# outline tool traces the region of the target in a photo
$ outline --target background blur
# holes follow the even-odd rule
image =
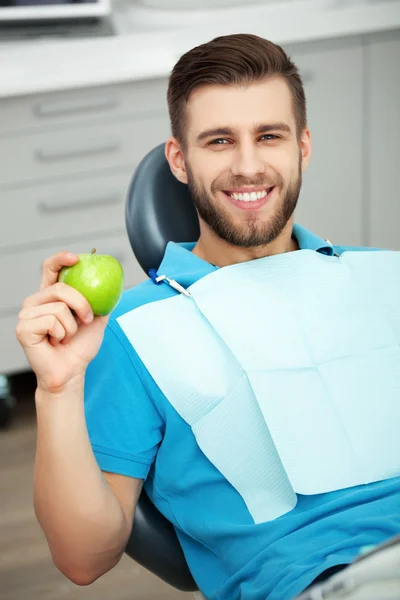
[[[170,134],[166,100],[167,77],[177,59],[192,47],[221,34],[245,32],[259,34],[283,46],[299,66],[307,94],[309,123],[313,138],[313,158],[305,177],[296,220],[332,243],[375,246],[400,250],[400,197],[398,191],[400,164],[400,0],[110,0],[0,0],[0,424],[0,566],[0,600],[81,600],[176,599],[191,596],[174,590],[125,557],[113,571],[88,588],[79,588],[64,578],[54,567],[32,508],[32,474],[35,445],[34,380],[15,337],[15,324],[22,300],[38,289],[42,260],[61,249],[87,253],[94,246],[99,253],[114,254],[124,266],[127,288],[146,278],[132,254],[125,230],[124,205],[128,184],[141,158]]]

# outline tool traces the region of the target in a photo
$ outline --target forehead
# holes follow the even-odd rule
[[[214,85],[207,85],[197,88],[191,93],[186,107],[187,131],[189,137],[197,136],[203,130],[224,126],[246,131],[251,129],[255,122],[269,123],[284,122],[293,127],[294,123],[294,115],[292,97],[289,87],[282,78],[272,78],[265,81],[252,83],[246,86]]]

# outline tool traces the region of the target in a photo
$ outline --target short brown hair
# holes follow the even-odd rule
[[[244,85],[265,79],[272,76],[279,76],[286,81],[292,94],[294,112],[298,136],[299,138],[307,122],[305,94],[302,81],[297,68],[281,47],[270,41],[256,35],[248,34],[236,34],[218,37],[207,43],[198,46],[185,53],[176,64],[170,74],[167,97],[172,133],[182,146],[185,147],[185,108],[191,93],[194,89],[208,84],[227,85]]]

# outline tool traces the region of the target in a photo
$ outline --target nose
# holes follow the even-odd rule
[[[265,165],[261,158],[260,151],[251,143],[242,143],[236,148],[233,162],[231,169],[232,174],[236,176],[241,176],[250,179],[265,172]]]

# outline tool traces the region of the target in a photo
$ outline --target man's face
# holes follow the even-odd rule
[[[185,164],[188,185],[200,217],[216,235],[232,245],[249,248],[269,244],[280,234],[292,215],[296,206],[301,187],[303,162],[301,145],[298,140],[290,90],[282,79],[272,79],[245,87],[227,86],[207,86],[194,90],[187,105],[187,122]]]

